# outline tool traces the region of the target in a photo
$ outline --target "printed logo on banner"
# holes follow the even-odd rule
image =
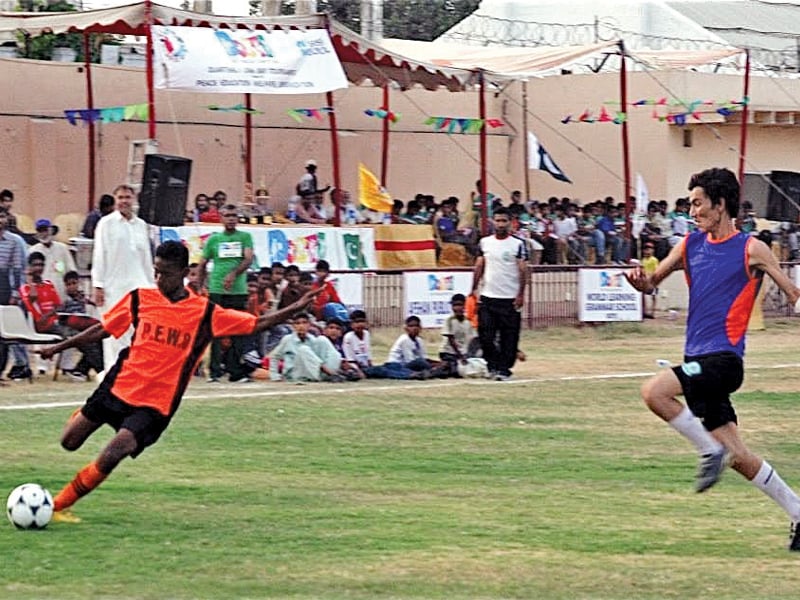
[[[614,273],[610,273],[602,270],[599,274],[599,283],[601,288],[621,288],[622,284],[623,274],[620,272]]]
[[[451,275],[428,274],[428,291],[454,291],[454,277]]]
[[[187,50],[185,42],[177,33],[174,29],[167,27],[159,29],[157,43],[161,44],[168,59],[175,62],[181,61],[186,58]]]
[[[302,40],[298,41],[296,44],[303,56],[310,57],[314,55],[329,54],[331,50],[326,43],[325,38],[314,38],[316,39]]]
[[[316,263],[319,259],[319,242],[317,234],[313,234],[303,237],[299,237],[294,239],[289,242],[289,247],[288,262],[291,264],[298,263],[296,264],[306,263],[304,264]]]
[[[267,246],[271,262],[285,262],[288,260],[289,250],[289,243],[284,233],[279,230],[269,230],[267,239],[268,241]]]
[[[275,57],[274,52],[267,42],[265,34],[248,31],[216,30],[215,35],[217,41],[221,44],[227,55],[234,59],[247,60],[257,60],[260,62],[266,59],[270,59]]]

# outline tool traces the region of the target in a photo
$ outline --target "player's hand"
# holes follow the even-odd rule
[[[45,346],[37,349],[36,351],[43,359],[48,360],[52,358],[55,354],[54,350],[54,346]]]
[[[223,288],[227,291],[231,290],[236,277],[235,273],[231,270],[225,277],[223,281]]]
[[[104,288],[95,288],[94,295],[94,302],[96,306],[103,306],[105,303]]]
[[[638,266],[633,269],[624,272],[624,274],[629,283],[636,289],[641,292],[647,292],[652,286],[647,275],[645,273],[641,266]]]

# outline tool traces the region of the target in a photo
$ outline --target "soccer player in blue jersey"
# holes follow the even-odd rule
[[[628,281],[639,291],[649,292],[674,271],[684,268],[689,290],[689,303],[683,364],[661,371],[642,385],[642,397],[647,407],[691,442],[700,455],[695,491],[703,492],[715,484],[728,464],[780,505],[791,518],[792,528],[789,550],[800,551],[800,498],[781,478],[770,464],[752,452],[739,435],[736,414],[729,395],[739,388],[743,380],[743,359],[747,325],[764,273],[768,274],[786,294],[797,312],[800,296],[800,291],[784,273],[768,246],[756,238],[737,230],[734,221],[739,211],[739,184],[734,174],[728,169],[712,168],[692,176],[689,183],[690,214],[698,227],[671,250],[650,277],[639,266],[627,274]],[[686,406],[676,399],[678,395],[684,395]]]

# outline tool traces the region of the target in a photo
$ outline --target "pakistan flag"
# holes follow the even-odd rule
[[[353,234],[345,233],[343,236],[343,240],[348,269],[359,269],[366,268],[367,264],[364,256],[359,234]]]

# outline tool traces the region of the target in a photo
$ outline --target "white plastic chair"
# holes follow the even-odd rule
[[[59,334],[53,334],[39,333],[33,328],[26,318],[25,314],[19,306],[13,305],[0,305],[0,344],[6,344],[17,343],[30,345],[55,344],[63,339]],[[57,378],[61,358],[59,354],[55,369],[56,375],[53,379]],[[34,381],[31,375],[30,382]]]

